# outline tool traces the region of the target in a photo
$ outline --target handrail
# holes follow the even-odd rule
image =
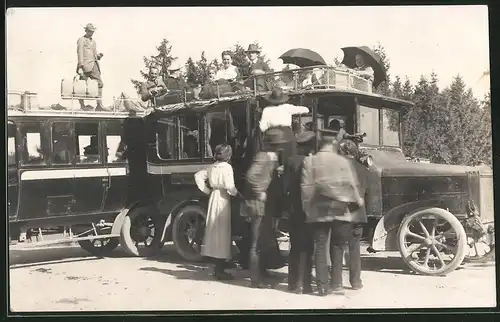
[[[281,86],[284,90],[306,92],[320,90],[342,89],[372,94],[372,82],[358,75],[353,70],[337,67],[320,65],[280,71],[254,75],[239,79],[234,82],[222,81],[214,81],[213,96],[200,98],[196,88],[177,90],[172,90],[168,93],[156,98],[153,108],[170,106],[195,102],[217,102],[226,99],[243,95],[255,98],[268,92],[275,86]],[[37,97],[37,93],[17,91],[8,91],[7,95],[20,95],[22,99],[19,108],[26,111],[31,105],[31,98]],[[113,97],[112,111],[106,112],[114,112],[123,101],[135,102],[141,102],[141,99],[124,97]],[[61,96],[62,99],[71,100],[98,100],[98,97],[76,96]],[[67,112],[77,109],[70,108]],[[224,87],[220,86],[224,83]]]

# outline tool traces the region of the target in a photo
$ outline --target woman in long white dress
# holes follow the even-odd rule
[[[215,147],[214,158],[216,162],[209,167],[200,171],[195,174],[195,180],[198,188],[203,192],[210,195],[208,206],[204,238],[201,252],[203,256],[209,257],[215,260],[214,276],[219,280],[225,280],[234,278],[230,274],[224,271],[226,260],[231,259],[231,196],[237,196],[238,192],[235,186],[232,166],[228,163],[232,155],[231,145],[221,144]]]

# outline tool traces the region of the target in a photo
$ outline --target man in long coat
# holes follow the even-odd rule
[[[277,148],[278,145],[284,143],[285,139],[282,132],[275,129],[268,130],[264,137],[265,151],[258,152],[255,156],[246,177],[248,189],[245,195],[246,199],[246,204],[251,220],[251,243],[249,260],[250,262],[251,286],[258,288],[265,288],[273,285],[268,281],[263,279],[270,276],[264,269],[270,266],[281,266],[285,263],[274,263],[279,265],[272,265],[269,260],[281,261],[281,257],[273,225],[273,214],[270,208],[273,202],[272,195],[274,194],[271,187],[273,180],[276,180],[276,171],[279,165],[278,161]]]
[[[290,218],[290,238],[291,248],[289,256],[288,279],[288,287],[290,291],[305,294],[312,293],[311,278],[312,280],[312,260],[314,245],[312,234],[308,226],[305,222],[306,216],[302,208],[301,193],[301,183],[302,167],[305,157],[314,151],[316,134],[310,131],[301,132],[297,137],[297,155],[290,158],[288,165],[284,172],[289,176],[288,187],[288,197],[285,203],[289,206]],[[300,291],[299,283],[300,279],[303,287]]]
[[[302,171],[301,189],[303,210],[306,214],[306,221],[312,225],[315,247],[315,264],[319,295],[324,296],[331,293],[329,282],[328,269],[326,261],[326,247],[330,247],[332,270],[333,291],[338,294],[343,294],[342,277],[342,260],[344,249],[348,242],[349,238],[353,233],[353,219],[351,211],[356,210],[365,205],[364,201],[359,192],[355,172],[351,163],[347,158],[338,154],[338,144],[336,137],[338,133],[330,130],[322,130],[320,149],[316,154],[305,158]],[[330,245],[327,245],[328,236],[331,231],[331,238]],[[358,285],[352,285],[354,289]]]
[[[80,77],[94,79],[98,82],[99,97],[102,98],[102,91],[103,85],[100,68],[98,61],[103,57],[102,53],[97,54],[96,43],[92,37],[96,29],[91,23],[90,23],[85,26],[85,35],[79,38],[77,42],[77,57],[78,55],[77,72],[80,76]],[[97,102],[96,110],[103,110],[102,100],[98,99]],[[85,108],[84,100],[79,100],[80,105],[84,110]]]

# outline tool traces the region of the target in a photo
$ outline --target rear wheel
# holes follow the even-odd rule
[[[412,270],[418,273],[426,275],[436,275],[440,276],[448,274],[457,268],[464,261],[467,237],[464,228],[458,219],[452,213],[440,208],[429,208],[414,212],[404,218],[399,228],[398,235],[398,247],[403,259]]]
[[[201,254],[201,247],[203,240],[206,215],[206,211],[199,206],[189,205],[180,210],[180,211],[176,216],[173,224],[172,233],[172,238],[177,252],[185,260],[197,262],[202,260],[203,258]]]
[[[127,253],[133,256],[154,256],[160,253],[163,244],[161,240],[162,226],[163,221],[159,212],[153,207],[139,207],[131,210],[125,218],[121,228],[120,237],[120,243]]]

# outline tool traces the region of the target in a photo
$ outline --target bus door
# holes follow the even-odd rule
[[[8,141],[7,145],[8,155],[8,193],[7,191],[8,199],[8,210],[9,220],[15,220],[17,216],[18,201],[19,195],[19,169],[18,165],[19,163],[17,150],[18,148],[18,141],[16,137],[17,130],[16,126],[13,122],[9,121],[8,124]]]
[[[104,128],[104,157],[109,177],[108,189],[105,191],[103,212],[123,210],[127,205],[128,180],[127,175],[127,164],[125,150],[126,147],[123,135],[123,119],[112,119],[105,121]]]

